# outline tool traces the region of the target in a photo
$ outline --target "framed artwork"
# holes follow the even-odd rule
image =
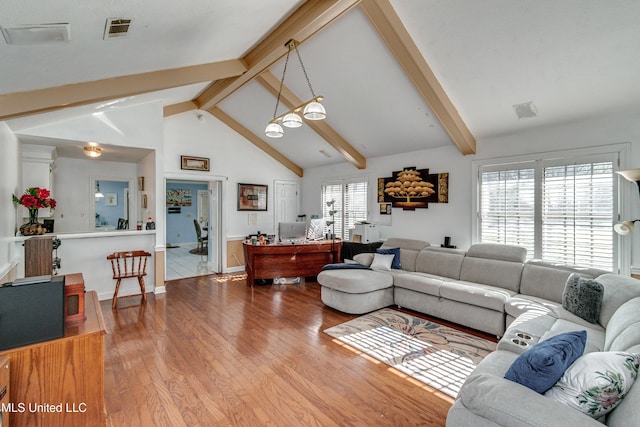
[[[238,183],[238,204],[237,211],[267,211],[267,206],[268,186],[266,185],[248,184]]]
[[[190,189],[166,189],[166,206],[192,206],[192,193]]]
[[[117,193],[106,193],[105,196],[105,206],[117,206]]]
[[[391,215],[392,211],[392,204],[390,203],[380,203],[380,214],[387,215]]]
[[[182,155],[181,158],[181,170],[187,170],[210,171],[209,158],[186,156]]]
[[[448,197],[449,193],[448,184],[449,173],[441,173],[433,174],[429,173],[429,169],[418,169],[415,167],[406,167],[399,171],[394,171],[391,177],[378,178],[378,203],[391,203],[392,208],[401,208],[404,210],[414,210],[418,208],[428,208],[428,203],[448,203]]]

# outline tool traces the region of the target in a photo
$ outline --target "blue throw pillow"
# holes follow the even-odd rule
[[[380,254],[393,254],[394,256],[391,267],[393,269],[399,269],[401,268],[400,257],[400,248],[379,248],[375,251]]]
[[[539,343],[523,353],[516,359],[505,374],[505,378],[525,386],[541,394],[545,392],[555,385],[570,365],[583,354],[586,341],[586,330],[560,334]]]

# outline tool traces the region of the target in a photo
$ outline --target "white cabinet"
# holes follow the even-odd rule
[[[55,198],[54,182],[55,172],[55,162],[56,154],[55,147],[44,146],[22,145],[22,191],[32,187],[48,188],[51,192],[51,197]],[[54,214],[47,208],[39,209],[38,218],[50,218]],[[21,214],[23,218],[28,218],[29,214],[27,208],[21,208]]]

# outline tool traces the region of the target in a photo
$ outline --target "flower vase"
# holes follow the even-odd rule
[[[23,224],[20,228],[20,234],[24,236],[37,235],[43,234],[46,232],[46,228],[38,222],[38,208],[29,208],[29,219],[28,223]]]

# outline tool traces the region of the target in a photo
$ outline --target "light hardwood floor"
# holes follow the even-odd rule
[[[105,347],[105,396],[110,425],[117,426],[389,426],[444,426],[447,411],[452,404],[451,398],[407,377],[387,366],[334,341],[323,330],[355,317],[325,307],[321,302],[319,285],[314,281],[296,285],[246,287],[244,275],[211,275],[168,282],[166,295],[149,295],[146,307],[137,305],[139,298],[123,299],[117,310],[112,310],[108,300],[101,303],[108,330]]]

